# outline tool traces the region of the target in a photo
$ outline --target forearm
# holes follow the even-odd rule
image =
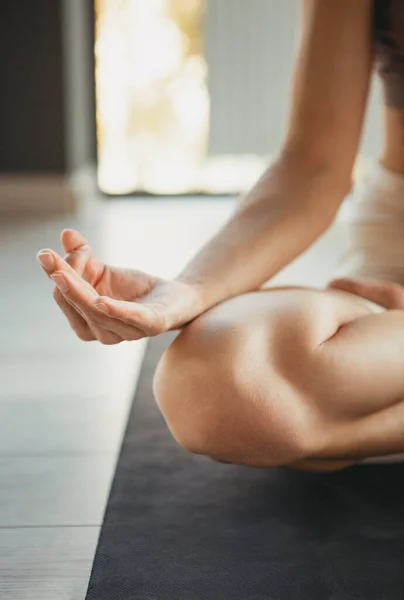
[[[336,177],[326,165],[309,164],[303,160],[282,157],[267,170],[226,224],[202,249],[183,270],[178,279],[194,284],[200,289],[205,309],[236,295],[257,289],[306,249],[329,225],[349,188],[348,182]]]

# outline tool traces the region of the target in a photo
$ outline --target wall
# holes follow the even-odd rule
[[[293,0],[218,0],[206,0],[205,35],[205,46],[208,63],[208,82],[211,100],[211,128],[209,146],[209,154],[270,154],[276,151],[281,141],[286,121],[289,103],[289,89],[299,16],[299,0]],[[361,150],[365,155],[374,157],[378,154],[381,142],[381,131],[379,110],[380,92],[378,85],[374,82],[370,99]]]
[[[63,145],[64,121],[62,55],[62,27],[59,1],[51,0],[40,0],[36,2],[17,2],[2,2],[0,12],[0,64],[1,82],[0,105],[0,171],[9,173],[60,172],[64,170],[66,162],[65,149]]]
[[[75,209],[77,199],[70,185],[70,174],[95,161],[94,54],[94,20],[92,0],[10,0],[0,4],[0,77],[1,82],[0,105],[0,212],[70,211]]]

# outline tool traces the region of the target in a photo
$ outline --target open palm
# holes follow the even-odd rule
[[[64,259],[52,250],[46,249],[38,253],[38,258],[47,275],[55,282],[54,298],[64,313],[79,338],[88,341],[97,339],[105,344],[114,344],[124,340],[132,340],[147,336],[153,336],[168,330],[178,328],[202,312],[202,305],[196,287],[181,281],[168,281],[140,271],[113,267],[105,264],[94,256],[85,238],[76,230],[64,230],[60,238],[66,254]]]

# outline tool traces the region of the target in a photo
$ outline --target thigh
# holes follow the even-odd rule
[[[290,403],[286,402],[287,411],[294,411],[301,418],[303,408],[310,417],[309,422],[314,439],[320,434],[316,451],[288,464],[294,469],[327,471],[342,468],[368,457],[401,454],[404,450],[402,427],[404,416],[404,311],[395,310],[385,311],[351,294],[293,288],[268,290],[268,296],[257,299],[257,311],[268,341],[267,370],[263,367],[255,373],[248,373],[250,385],[258,385],[254,377],[266,382],[262,386],[271,409],[274,401],[273,384],[280,379],[289,383],[283,391],[292,391]],[[247,314],[245,300],[239,305],[240,315],[246,316],[234,325],[246,331],[255,318]],[[255,357],[259,361],[257,344]]]
[[[204,314],[192,324],[184,334],[188,356],[202,353],[211,357],[211,364],[220,370],[220,394],[233,393],[235,376],[239,388],[253,390],[270,403],[274,402],[274,381],[288,411],[288,398],[293,406],[299,397],[308,407],[330,421],[359,418],[392,405],[402,396],[399,386],[402,381],[402,363],[394,360],[397,350],[394,343],[399,339],[404,352],[403,332],[399,327],[403,319],[388,318],[385,310],[376,314],[373,306],[362,298],[339,290],[320,290],[298,287],[281,287],[243,295],[225,302]],[[390,375],[391,386],[385,382]]]
[[[310,395],[313,378],[318,389],[318,378],[325,378],[317,349],[336,333],[343,325],[370,313],[369,308],[359,298],[343,292],[314,290],[303,288],[274,288],[259,292],[246,294],[222,303],[201,316],[183,330],[165,354],[157,370],[155,386],[156,397],[172,433],[181,444],[192,451],[203,453],[226,462],[235,462],[257,466],[286,465],[317,454],[324,445],[325,430],[332,418],[319,407],[320,403]],[[333,402],[331,396],[323,402]]]

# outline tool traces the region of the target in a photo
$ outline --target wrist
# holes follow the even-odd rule
[[[218,303],[229,297],[226,293],[223,285],[213,284],[199,278],[193,274],[184,272],[178,275],[175,279],[177,282],[187,286],[191,293],[193,307],[196,313],[195,316],[202,313],[211,308]]]

